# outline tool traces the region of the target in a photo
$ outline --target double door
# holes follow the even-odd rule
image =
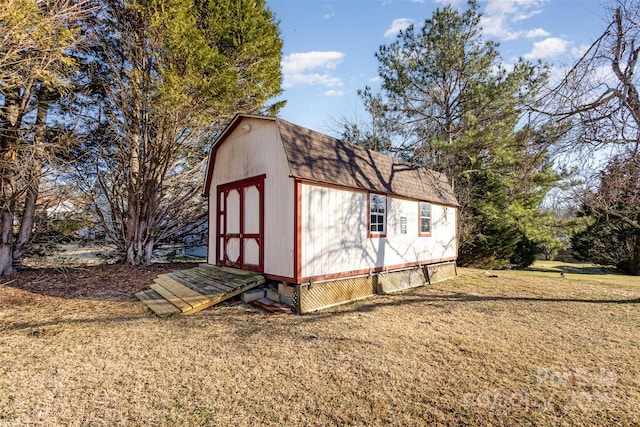
[[[263,272],[264,221],[264,176],[260,176],[219,186],[217,192],[217,243],[218,265],[228,266],[245,270]]]

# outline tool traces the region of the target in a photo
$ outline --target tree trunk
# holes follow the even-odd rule
[[[0,212],[0,275],[9,275],[13,273],[12,259],[13,245],[12,246],[13,217],[12,213],[9,209],[3,208]]]
[[[13,227],[17,177],[17,163],[16,165],[18,131],[20,119],[20,92],[17,89],[5,92],[4,107],[4,114],[0,116],[0,275],[9,275],[13,273]]]
[[[33,144],[32,161],[30,168],[26,175],[28,179],[24,205],[20,226],[13,253],[14,264],[18,265],[22,264],[24,254],[31,242],[36,209],[36,205],[39,193],[39,186],[42,173],[42,160],[44,153],[44,146],[46,131],[46,125],[50,96],[50,91],[41,85],[37,95],[38,99],[38,105],[35,126],[35,131]]]
[[[138,249],[138,242],[140,237],[139,226],[140,196],[138,192],[140,181],[140,137],[139,127],[141,112],[140,106],[135,104],[132,107],[132,128],[136,130],[131,133],[131,139],[129,157],[129,171],[127,193],[127,207],[126,211],[124,236],[125,240],[126,262],[130,265],[138,265],[140,261],[140,252]]]

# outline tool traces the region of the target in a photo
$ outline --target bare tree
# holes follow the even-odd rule
[[[639,273],[640,228],[640,98],[638,89],[640,78],[637,73],[637,63],[640,52],[640,0],[615,0],[607,10],[607,25],[602,33],[567,72],[560,84],[548,94],[548,115],[569,128],[564,141],[564,150],[580,155],[584,183],[575,192],[580,215],[591,218],[592,226],[581,232],[573,239],[575,248],[585,257],[588,252],[590,259],[608,261],[633,274]]]
[[[638,90],[640,78],[637,74],[637,62],[640,51],[640,3],[636,0],[617,0],[609,11],[611,18],[606,29],[569,71],[556,92],[563,108],[554,114],[561,121],[571,120],[574,125],[571,137],[567,141],[575,148],[586,149],[588,153],[604,153],[603,147],[611,156],[612,162],[626,165],[628,174],[613,174],[618,178],[602,183],[600,169],[595,169],[592,177],[587,177],[587,183],[592,189],[600,186],[602,191],[594,192],[587,188],[580,192],[580,200],[594,211],[618,217],[630,225],[639,224],[632,214],[639,208],[640,199],[612,201],[613,196],[622,197],[622,193],[611,191],[611,186],[614,182],[624,189],[626,179],[633,177],[632,168],[639,167],[637,159],[640,154],[640,98]],[[624,201],[625,209],[615,208]],[[611,170],[611,161],[604,169]],[[640,173],[638,168],[635,173]]]
[[[616,152],[638,153],[640,148],[640,100],[638,92],[639,77],[636,73],[638,55],[640,51],[640,2],[636,0],[616,0],[608,11],[610,19],[603,33],[589,46],[581,57],[567,72],[560,84],[546,95],[549,102],[546,113],[560,122],[570,122],[572,126],[568,136],[565,140],[570,145],[570,149],[586,149],[589,153],[605,147]]]

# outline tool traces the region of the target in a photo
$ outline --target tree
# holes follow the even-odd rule
[[[585,201],[579,216],[591,218],[593,222],[591,226],[574,236],[572,241],[574,251],[583,259],[604,265],[613,265],[623,272],[634,275],[640,275],[640,154],[630,158],[614,157],[601,174],[600,182],[598,187],[583,194],[581,200]]]
[[[112,0],[97,14],[95,30],[97,44],[87,59],[94,59],[91,77],[94,94],[86,100],[88,114],[98,119],[86,123],[85,144],[75,153],[78,161],[74,177],[91,199],[110,239],[118,245],[127,264],[150,264],[153,251],[158,244],[178,237],[195,229],[206,221],[206,207],[199,195],[208,145],[223,124],[237,112],[257,112],[264,109],[267,101],[281,92],[280,64],[282,43],[273,15],[263,1],[237,0]],[[282,105],[274,105],[270,112],[275,112]]]
[[[604,262],[615,265],[626,271],[638,273],[637,260],[637,235],[640,225],[638,214],[640,207],[638,180],[640,169],[640,99],[638,88],[640,78],[636,73],[637,62],[640,51],[640,3],[636,0],[619,0],[613,2],[607,12],[610,17],[608,25],[602,33],[568,71],[562,81],[545,98],[548,102],[546,113],[560,123],[572,123],[572,132],[563,140],[572,150],[577,148],[593,158],[605,158],[604,163],[592,168],[592,174],[584,171],[584,186],[577,191],[577,204],[582,206],[581,215],[590,215],[594,226],[574,238],[575,249],[583,256],[587,256],[595,262]]]
[[[547,78],[547,67],[520,60],[508,71],[502,63],[495,43],[483,40],[477,2],[470,0],[466,11],[461,13],[449,6],[435,11],[421,28],[410,27],[399,34],[395,42],[380,48],[376,56],[380,64],[381,94],[374,94],[369,87],[360,92],[365,105],[376,121],[376,134],[354,131],[350,134],[385,141],[388,150],[413,163],[443,172],[450,178],[460,205],[460,263],[469,265],[505,266],[518,251],[554,238],[539,207],[544,194],[559,181],[560,175],[553,170],[548,148],[556,136],[552,129],[536,129],[531,126],[521,126],[524,107],[533,102],[538,91]],[[512,261],[519,265],[526,264],[521,257]]]
[[[87,14],[88,4],[84,1],[62,0],[8,0],[0,10],[0,98],[3,104],[0,113],[0,275],[12,274],[14,262],[19,262],[30,243],[41,174],[45,162],[55,158],[56,144],[47,138],[49,127],[47,118],[52,101],[63,96],[70,91],[73,84],[70,78],[77,64],[71,53],[82,45],[84,38],[80,33],[78,23]],[[20,224],[17,239],[13,238],[15,222]],[[18,205],[23,204],[21,217],[17,219]]]
[[[615,151],[627,151],[638,153],[640,149],[640,98],[638,92],[639,77],[636,73],[637,60],[640,53],[640,20],[640,3],[636,0],[616,0],[608,11],[611,17],[607,26],[601,36],[597,38],[581,57],[568,71],[560,83],[543,98],[548,101],[547,108],[544,112],[561,123],[570,122],[573,130],[565,141],[568,145],[581,147],[591,153],[600,148],[606,147]]]

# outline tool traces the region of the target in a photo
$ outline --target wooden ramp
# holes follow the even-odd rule
[[[136,297],[160,317],[165,317],[177,314],[192,314],[223,301],[264,283],[265,279],[261,274],[232,268],[214,266],[206,264],[190,269],[159,275],[154,281],[149,290],[137,293]]]

